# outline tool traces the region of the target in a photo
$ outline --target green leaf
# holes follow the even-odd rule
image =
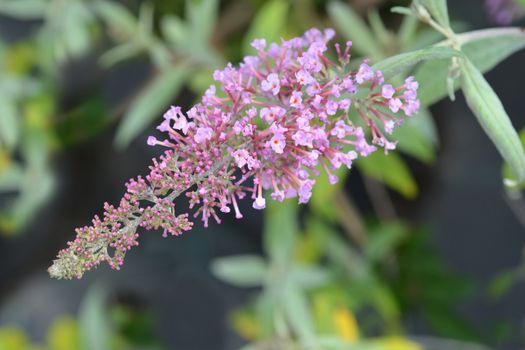
[[[225,282],[238,287],[256,287],[261,286],[264,282],[268,272],[267,264],[262,257],[254,255],[239,255],[215,259],[212,264],[211,269],[212,272],[215,277]]]
[[[425,7],[435,20],[442,26],[446,29],[450,27],[448,12],[447,5],[447,0],[416,0],[416,3],[418,3]]]
[[[108,25],[113,28],[119,33],[123,33],[127,35],[132,35],[138,31],[138,24],[137,20],[132,13],[124,6],[117,2],[103,0],[95,2],[95,9]]]
[[[450,64],[450,60],[438,60],[436,61],[431,61],[423,63],[415,72],[414,75],[415,80],[419,82],[420,86],[418,90],[418,99],[420,100],[421,106],[425,107],[429,106],[448,95],[446,79],[448,74],[448,68]]]
[[[320,214],[326,219],[333,221],[336,221],[339,212],[332,207],[335,203],[335,195],[341,190],[350,171],[350,170],[345,167],[341,167],[331,173],[339,178],[339,181],[335,184],[330,184],[326,171],[322,170],[320,175],[317,180],[312,192],[312,197],[310,203],[314,211]]]
[[[338,1],[333,1],[328,4],[327,10],[330,17],[335,23],[342,35],[349,40],[352,40],[354,49],[360,53],[369,57],[374,62],[384,57],[383,51],[379,45],[378,41],[363,20],[350,6]]]
[[[461,56],[461,52],[447,47],[433,46],[428,48],[400,54],[390,57],[375,64],[372,68],[375,70],[381,70],[386,79],[392,78],[394,76],[405,71],[421,61],[445,59],[457,56]]]
[[[415,15],[412,9],[410,8],[405,7],[401,6],[395,6],[390,9],[390,11],[393,13],[404,15],[408,17],[410,16],[414,16]]]
[[[401,223],[394,222],[385,224],[379,225],[372,230],[369,236],[370,239],[365,247],[364,252],[365,256],[371,261],[378,261],[384,258],[388,255],[392,253],[395,248],[407,237],[407,227]]]
[[[496,94],[483,76],[470,60],[464,58],[460,63],[462,87],[467,103],[477,118],[482,127],[494,144],[502,156],[508,163],[516,177],[517,182],[525,181],[525,153],[520,141],[519,137],[510,120],[501,102]]]
[[[518,28],[503,28],[497,29],[484,30],[469,32],[458,35],[459,40],[463,43],[462,47],[462,51],[479,70],[484,73],[490,70],[502,61],[517,51],[525,48],[525,34]],[[423,63],[416,71],[414,75],[416,80],[420,82],[420,88],[418,92],[418,96],[422,106],[428,106],[440,100],[447,95],[447,88],[446,79],[448,72],[449,64],[449,60],[437,60]],[[459,88],[459,83],[455,88]]]
[[[156,118],[160,118],[160,114],[177,95],[187,78],[189,73],[186,65],[178,65],[167,71],[159,73],[154,80],[134,103],[130,107],[118,129],[115,141],[117,146],[121,148],[128,146],[130,142]]]
[[[186,3],[186,18],[189,23],[192,30],[192,37],[199,42],[208,42],[215,28],[218,11],[218,0],[188,0]]]
[[[255,39],[262,38],[266,39],[267,43],[278,42],[283,35],[286,27],[289,8],[288,1],[273,0],[268,2],[267,2],[260,8],[252,22],[243,41],[243,53],[249,53],[255,50],[251,46],[251,42]]]
[[[392,34],[388,31],[383,22],[381,18],[377,9],[371,9],[368,13],[368,21],[372,30],[373,30],[374,36],[379,39],[381,44],[387,44],[392,38]]]
[[[417,196],[418,192],[418,187],[409,169],[402,159],[395,153],[390,152],[387,156],[380,150],[379,150],[366,157],[359,158],[356,164],[361,171],[366,175],[376,179],[384,183],[391,188],[395,190],[407,198],[413,198]]]
[[[309,266],[297,265],[290,271],[290,279],[297,285],[304,289],[317,288],[327,284],[330,280],[331,276],[329,270],[315,265]]]
[[[467,56],[481,72],[487,72],[509,56],[525,47],[525,32],[520,28],[499,28],[497,29],[491,29],[475,31],[468,33],[460,34],[458,37],[463,44],[462,49]]]
[[[49,5],[47,1],[39,0],[5,0],[0,3],[0,13],[8,16],[13,17],[24,20],[29,20],[42,18],[46,15]]]
[[[309,305],[306,295],[299,289],[293,286],[288,286],[285,291],[282,306],[286,313],[287,318],[294,332],[299,338],[302,343],[307,344],[311,344],[315,337],[314,328],[314,324]]]
[[[511,168],[507,162],[504,162],[502,169],[502,171],[503,179],[507,179],[512,184],[520,184],[520,186],[516,186],[511,189],[513,189],[518,191],[524,188],[525,188],[525,180],[520,183],[514,174]],[[519,132],[519,136],[522,147],[525,148],[525,128],[524,128]]]
[[[406,48],[411,43],[413,39],[416,34],[418,28],[419,22],[417,18],[413,16],[405,16],[402,22],[398,32],[399,39],[401,43],[401,46]]]
[[[19,122],[19,116],[15,105],[13,101],[8,98],[4,97],[0,97],[0,143],[4,144],[9,149],[13,149],[16,145],[18,141],[20,129]]]
[[[427,110],[423,109],[416,115],[406,119],[404,124],[394,130],[393,137],[397,140],[399,140],[397,148],[401,151],[425,163],[432,163],[435,159],[435,155],[434,148],[437,143],[437,135],[433,121]]]
[[[273,201],[267,201],[267,208],[265,211],[265,225],[263,234],[264,240],[264,246],[266,254],[270,257],[271,262],[282,268],[290,265],[293,260],[295,248],[295,244],[299,229],[297,219],[297,213],[298,207],[293,200],[287,200],[281,203]]]
[[[190,36],[186,25],[180,18],[171,15],[167,15],[162,18],[161,24],[161,28],[163,36],[172,44],[176,47],[183,48],[186,44]]]
[[[79,317],[79,327],[81,343],[84,347],[85,350],[105,350],[110,348],[110,342],[112,334],[112,326],[106,312],[106,299],[107,293],[105,289],[97,285],[88,290],[80,306]]]
[[[104,67],[108,68],[117,63],[131,58],[139,54],[143,51],[143,47],[132,41],[128,41],[128,42],[114,47],[104,53],[100,57],[100,62]]]

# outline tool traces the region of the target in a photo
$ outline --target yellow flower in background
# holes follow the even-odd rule
[[[0,350],[30,350],[37,349],[33,346],[32,346],[30,341],[24,332],[20,329],[16,327],[12,326],[8,326],[0,328]]]
[[[397,336],[392,336],[390,337],[385,337],[381,338],[371,341],[372,344],[375,344],[380,346],[386,350],[424,350],[422,346],[406,338],[401,337]]]
[[[339,335],[345,340],[352,343],[356,342],[359,338],[359,330],[356,319],[352,312],[346,308],[341,307],[336,309],[334,313],[335,323],[336,328]]]

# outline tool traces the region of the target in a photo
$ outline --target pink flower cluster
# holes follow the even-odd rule
[[[206,227],[211,217],[220,224],[219,214],[233,212],[236,218],[243,218],[237,202],[249,196],[255,209],[265,209],[266,201],[265,190],[277,201],[296,197],[300,203],[308,203],[317,177],[324,170],[333,184],[339,180],[332,172],[343,166],[351,168],[354,160],[360,156],[366,157],[380,147],[385,153],[396,148],[396,143],[387,137],[403,120],[401,113],[411,116],[420,108],[416,93],[419,84],[409,77],[400,87],[386,84],[380,71],[374,71],[365,59],[356,71],[348,70],[350,42],[342,50],[336,43],[337,62],[329,58],[327,45],[335,31],[311,29],[301,37],[268,45],[263,38],[252,42],[258,55],[245,57],[239,68],[230,65],[213,73],[220,90],[214,84],[206,91],[201,101],[185,113],[178,107],[170,107],[158,129],[166,135],[162,140],[150,135],[148,145],[163,145],[167,150],[150,168],[150,174],[144,179],[131,180],[127,185],[127,192],[117,209],[106,204],[104,220],[95,219],[92,226],[77,230],[78,237],[61,253],[49,272],[58,277],[80,277],[84,271],[104,261],[118,269],[127,250],[137,244],[137,227],[164,228],[164,234],[178,235],[192,227],[187,214],[175,216],[173,199],[183,194],[187,197],[195,218],[200,217]],[[107,246],[115,253],[109,255]]]

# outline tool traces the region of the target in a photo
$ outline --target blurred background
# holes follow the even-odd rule
[[[100,215],[104,201],[118,203],[128,179],[147,172],[147,165],[163,150],[146,146],[146,137],[153,134],[164,110],[172,103],[189,108],[212,81],[212,71],[230,62],[237,63],[249,52],[251,39],[264,36],[269,42],[300,35],[311,27],[337,29],[337,41],[354,40],[353,57],[369,57],[373,61],[438,42],[442,38],[424,26],[389,11],[392,6],[409,4],[405,1],[367,0],[217,1],[1,0],[0,13],[0,350],[45,349],[161,349],[198,350],[239,349],[251,343],[254,349],[295,349],[293,339],[331,339],[330,349],[346,349],[364,339],[372,349],[525,349],[525,261],[525,205],[506,196],[501,182],[502,160],[459,94],[453,103],[438,93],[423,104],[427,108],[398,132],[400,153],[390,156],[374,155],[349,172],[339,186],[319,185],[309,206],[273,205],[265,213],[246,207],[243,221],[225,217],[223,223],[206,229],[199,225],[181,237],[165,239],[157,232],[143,232],[138,247],[130,252],[121,272],[103,266],[78,281],[55,281],[45,273],[59,249],[74,237],[74,228],[88,224],[95,213]],[[517,52],[485,75],[504,104],[517,130],[525,125],[522,82],[525,77],[525,52]],[[458,32],[499,25],[481,0],[449,1],[450,16]],[[523,24],[518,6],[511,21]],[[293,286],[288,294],[279,290],[284,282]]]

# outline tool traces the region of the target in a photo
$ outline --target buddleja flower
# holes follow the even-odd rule
[[[239,219],[243,217],[237,202],[249,197],[254,209],[265,209],[267,199],[282,201],[286,198],[297,198],[299,203],[307,203],[312,195],[312,190],[321,171],[328,173],[331,184],[339,181],[333,172],[341,167],[350,168],[357,157],[365,157],[381,147],[385,153],[396,148],[396,143],[387,137],[403,120],[403,115],[413,115],[419,108],[416,91],[419,84],[409,77],[401,86],[386,85],[380,71],[373,71],[365,59],[356,71],[348,70],[351,42],[346,43],[344,51],[336,44],[337,64],[327,56],[327,46],[335,31],[311,29],[300,37],[267,46],[264,39],[255,40],[252,44],[258,55],[246,57],[237,69],[231,65],[213,74],[221,90],[211,85],[200,102],[185,113],[178,107],[170,107],[158,129],[165,134],[163,138],[149,137],[147,144],[166,148],[162,156],[153,160],[149,175],[127,182],[127,191],[117,208],[106,203],[103,218],[95,217],[91,226],[77,229],[77,238],[60,252],[49,271],[52,276],[60,278],[80,278],[85,271],[105,262],[115,269],[119,268],[127,251],[138,244],[137,228],[163,229],[165,235],[177,236],[192,228],[192,220],[199,219],[207,226],[211,218],[219,224],[221,214],[232,212]],[[175,214],[174,199],[182,194],[187,197],[192,213]],[[353,122],[348,118],[352,107],[357,111],[358,121]]]
[[[525,10],[524,6],[517,1],[513,0],[486,0],[485,6],[489,15],[494,22],[501,25],[509,25],[515,20],[524,16],[525,14]]]

